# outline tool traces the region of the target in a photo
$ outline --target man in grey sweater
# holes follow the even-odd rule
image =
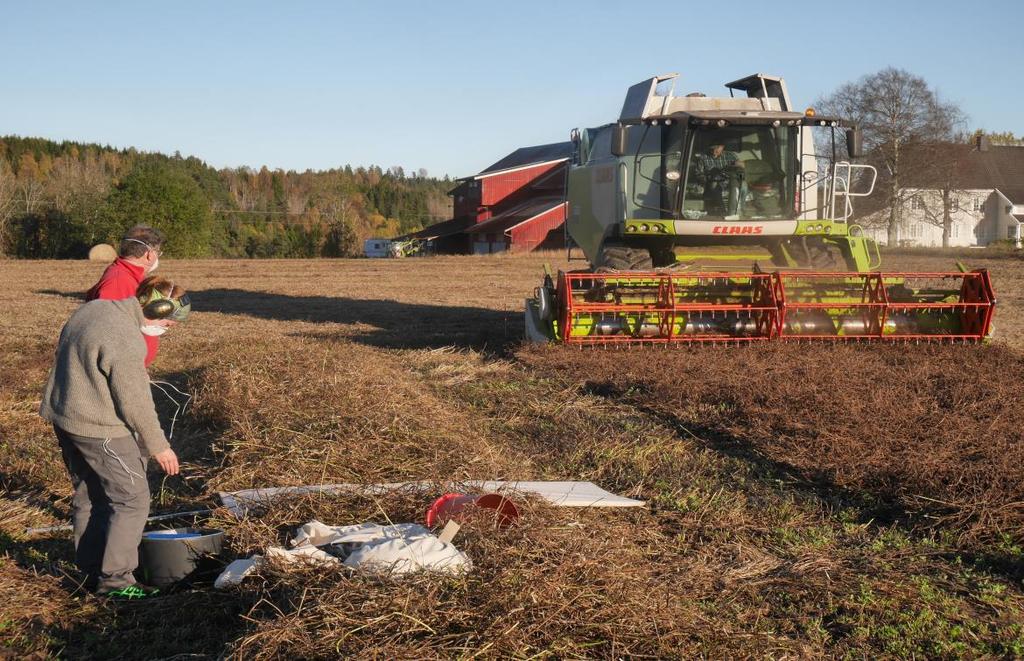
[[[153,457],[168,476],[179,473],[178,458],[168,444],[157,417],[144,364],[146,345],[140,332],[159,332],[186,318],[191,308],[184,290],[162,277],[153,276],[140,283],[136,298],[90,301],[76,310],[62,329],[53,366],[42,397],[40,415],[52,423],[75,491],[71,504],[77,565],[85,573],[87,586],[95,584],[97,592],[124,598],[142,598],[155,592],[137,583],[132,573],[138,565],[138,548],[149,511],[150,494],[146,476],[146,458]]]

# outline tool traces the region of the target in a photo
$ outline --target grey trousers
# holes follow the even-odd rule
[[[90,578],[98,580],[97,591],[104,592],[118,589],[136,583],[133,573],[138,564],[138,549],[149,512],[150,498],[145,462],[134,438],[130,436],[106,439],[77,436],[55,426],[54,430],[60,445],[64,462],[71,477],[74,490],[71,508],[77,566]]]

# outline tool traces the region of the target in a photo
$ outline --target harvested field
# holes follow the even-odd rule
[[[153,373],[194,396],[174,431],[183,474],[167,480],[151,472],[155,513],[215,505],[215,491],[263,486],[412,479],[583,479],[650,504],[643,510],[567,510],[527,500],[522,525],[502,532],[472,521],[456,539],[475,564],[464,578],[419,577],[401,581],[272,566],[230,592],[196,590],[120,607],[73,589],[70,540],[63,533],[27,538],[25,527],[58,524],[66,517],[69,488],[51,432],[35,413],[56,335],[99,269],[85,262],[0,262],[0,481],[5,497],[0,520],[0,641],[14,656],[276,658],[511,656],[610,657],[855,656],[1002,657],[1024,655],[1024,481],[1019,384],[1024,373],[1024,262],[1013,257],[971,261],[992,270],[999,299],[996,343],[986,347],[830,347],[817,345],[636,351],[584,351],[520,345],[522,299],[537,283],[545,259],[561,266],[561,255],[400,260],[166,262],[161,270],[192,290],[197,314],[166,336]],[[231,554],[243,555],[285,542],[289,531],[313,517],[332,524],[419,519],[429,500],[410,492],[378,497],[308,497],[282,500],[239,522],[217,509],[212,522],[226,530]],[[946,269],[952,260],[936,255],[895,255],[887,268]],[[167,420],[175,408],[156,394]]]

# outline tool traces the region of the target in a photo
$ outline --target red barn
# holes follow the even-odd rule
[[[510,250],[523,251],[564,246],[563,228],[566,205],[564,191],[568,160],[572,152],[572,142],[564,142],[518,149],[476,175],[459,180],[459,185],[450,192],[454,199],[454,217],[403,238],[412,238],[430,241],[434,252],[443,253],[483,254]]]

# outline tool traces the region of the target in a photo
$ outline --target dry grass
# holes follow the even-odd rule
[[[990,551],[998,544],[1024,545],[1024,442],[1024,412],[1015,395],[1024,381],[1024,357],[1002,347],[897,346],[873,347],[838,346],[826,352],[804,346],[780,345],[717,350],[651,350],[643,361],[624,361],[614,352],[581,352],[557,348],[524,350],[519,356],[528,366],[605,397],[631,404],[726,451],[749,452],[753,461],[771,462],[807,483],[860,502],[877,518],[895,520],[913,514],[913,523],[934,527],[979,551]]]
[[[34,412],[59,327],[98,273],[95,264],[0,261],[0,483],[5,491],[0,524],[0,641],[16,655],[159,658],[183,655],[276,658],[515,656],[599,657],[788,656],[1008,656],[1024,653],[1024,595],[1020,590],[1019,425],[1013,395],[1021,373],[1023,264],[1015,259],[988,259],[1000,298],[998,347],[964,349],[781,347],[733,351],[593,352],[519,347],[522,298],[536,285],[544,260],[560,265],[562,255],[366,261],[168,262],[162,269],[193,291],[197,315],[167,336],[154,372],[195,396],[174,437],[186,465],[181,478],[153,481],[156,510],[213,504],[216,489],[322,482],[465,478],[592,479],[611,490],[648,499],[649,510],[576,512],[527,502],[522,526],[503,532],[472,522],[458,540],[476,566],[466,578],[390,581],[341,573],[269,569],[225,594],[199,590],[170,595],[151,603],[116,606],[76,592],[68,584],[70,545],[64,535],[26,539],[23,527],[59,522],[66,515],[68,487],[50,432]],[[232,553],[244,554],[286,541],[289,530],[313,517],[332,523],[419,519],[430,498],[398,492],[384,498],[312,497],[282,501],[239,523],[218,510],[212,523],[226,529]],[[945,268],[946,257],[902,256],[894,268]]]

